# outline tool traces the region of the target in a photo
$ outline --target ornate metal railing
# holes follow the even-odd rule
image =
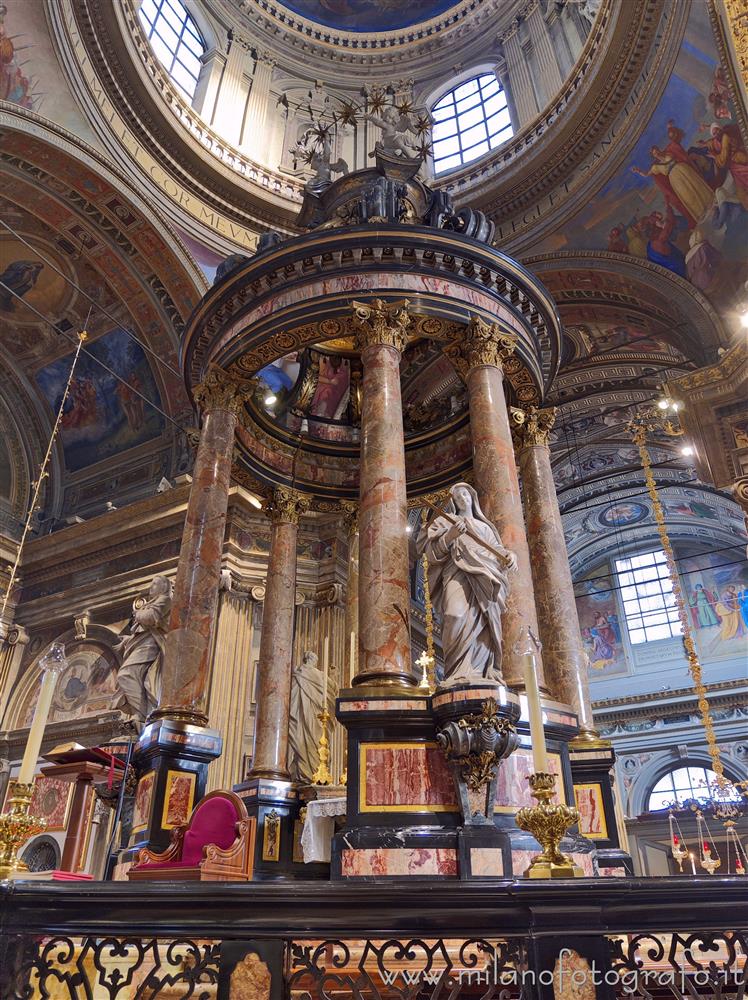
[[[200,998],[204,1000],[494,1000],[650,1000],[664,996],[678,1000],[744,1000],[748,971],[748,896],[745,879],[580,880],[561,883],[502,882],[459,885],[422,881],[397,884],[337,885],[324,883],[226,884],[0,883],[0,999],[153,1000],[157,998]]]

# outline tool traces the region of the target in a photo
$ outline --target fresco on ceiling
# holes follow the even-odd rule
[[[565,461],[561,464],[554,465],[553,472],[557,487],[561,488],[581,479],[585,479],[624,467],[638,467],[640,462],[638,450],[632,446],[609,447],[605,448],[601,446],[593,450],[588,450],[574,455],[573,461]]]
[[[67,291],[64,277],[49,266],[26,245],[13,237],[0,238],[0,317],[7,321],[12,317],[14,323],[38,323],[38,317],[24,307],[24,303],[46,313],[59,311]],[[45,247],[40,253],[62,269],[60,260]]]
[[[584,647],[589,657],[591,678],[599,678],[625,674],[629,673],[622,637],[616,596],[608,569],[602,568],[589,578],[580,582],[577,588],[577,608]]]
[[[580,358],[612,354],[619,348],[626,347],[639,353],[651,353],[668,354],[679,360],[684,357],[683,353],[675,349],[662,334],[656,334],[644,326],[630,322],[620,323],[601,323],[587,322],[570,326],[567,318],[565,322],[565,335],[563,363],[569,363]]]
[[[699,655],[706,657],[745,657],[748,653],[748,563],[742,558],[743,548],[733,550],[731,554],[710,552],[682,559],[678,565]]]
[[[693,4],[676,66],[656,111],[621,170],[597,194],[558,239],[550,240],[554,248],[607,249],[653,261],[690,281],[718,305],[728,306],[740,292],[748,274],[748,158],[739,131],[712,36],[707,4]]]
[[[641,522],[649,516],[649,508],[643,503],[632,501],[622,501],[605,508],[598,516],[598,520],[603,528],[628,527]]]
[[[411,0],[407,3],[402,0],[282,0],[284,6],[297,14],[326,26],[346,31],[379,32],[401,29],[436,17],[455,5],[458,0]]]
[[[39,110],[42,96],[39,92],[37,79],[28,71],[29,51],[33,46],[32,40],[26,33],[17,31],[6,3],[0,3],[0,100],[4,100],[30,110]]]
[[[81,353],[61,421],[61,436],[66,466],[71,472],[103,460],[157,437],[162,433],[165,423],[161,413],[145,402],[141,395],[161,408],[161,400],[150,366],[142,349],[124,330],[115,329],[87,346],[88,355]],[[56,413],[61,401],[73,358],[72,352],[42,368],[37,374],[37,381],[52,411]]]

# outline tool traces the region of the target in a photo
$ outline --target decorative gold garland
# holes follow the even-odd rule
[[[652,470],[650,454],[646,442],[646,416],[630,422],[629,429],[638,448],[660,540],[665,553],[668,570],[682,628],[682,639],[690,674],[693,680],[701,721],[705,734],[708,750],[720,790],[730,783],[725,776],[702,675],[702,669],[694,643],[674,555],[666,527],[664,514],[657,490]],[[672,429],[666,433],[675,433]]]
[[[25,520],[22,535],[19,543],[0,611],[0,627],[2,627],[7,606],[16,578],[18,569],[33,515],[40,508],[39,499],[43,482],[49,475],[48,466],[52,450],[59,428],[80,353],[84,343],[88,336],[85,331],[81,331],[78,336],[78,343],[68,378],[45,454],[41,464],[38,477],[33,483],[33,493],[31,501]]]

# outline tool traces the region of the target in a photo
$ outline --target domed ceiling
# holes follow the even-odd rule
[[[297,14],[328,27],[340,30],[363,32],[381,32],[401,29],[437,17],[457,4],[460,0],[411,0],[407,3],[397,0],[282,0],[282,5]]]

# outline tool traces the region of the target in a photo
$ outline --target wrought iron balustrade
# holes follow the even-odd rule
[[[715,878],[601,879],[539,884],[520,881],[465,883],[431,882],[357,885],[287,882],[236,885],[223,883],[0,883],[0,999],[151,1000],[155,998],[195,998],[223,1000],[605,1000],[672,998],[683,1000],[744,1000],[748,973],[748,881],[739,877]]]

